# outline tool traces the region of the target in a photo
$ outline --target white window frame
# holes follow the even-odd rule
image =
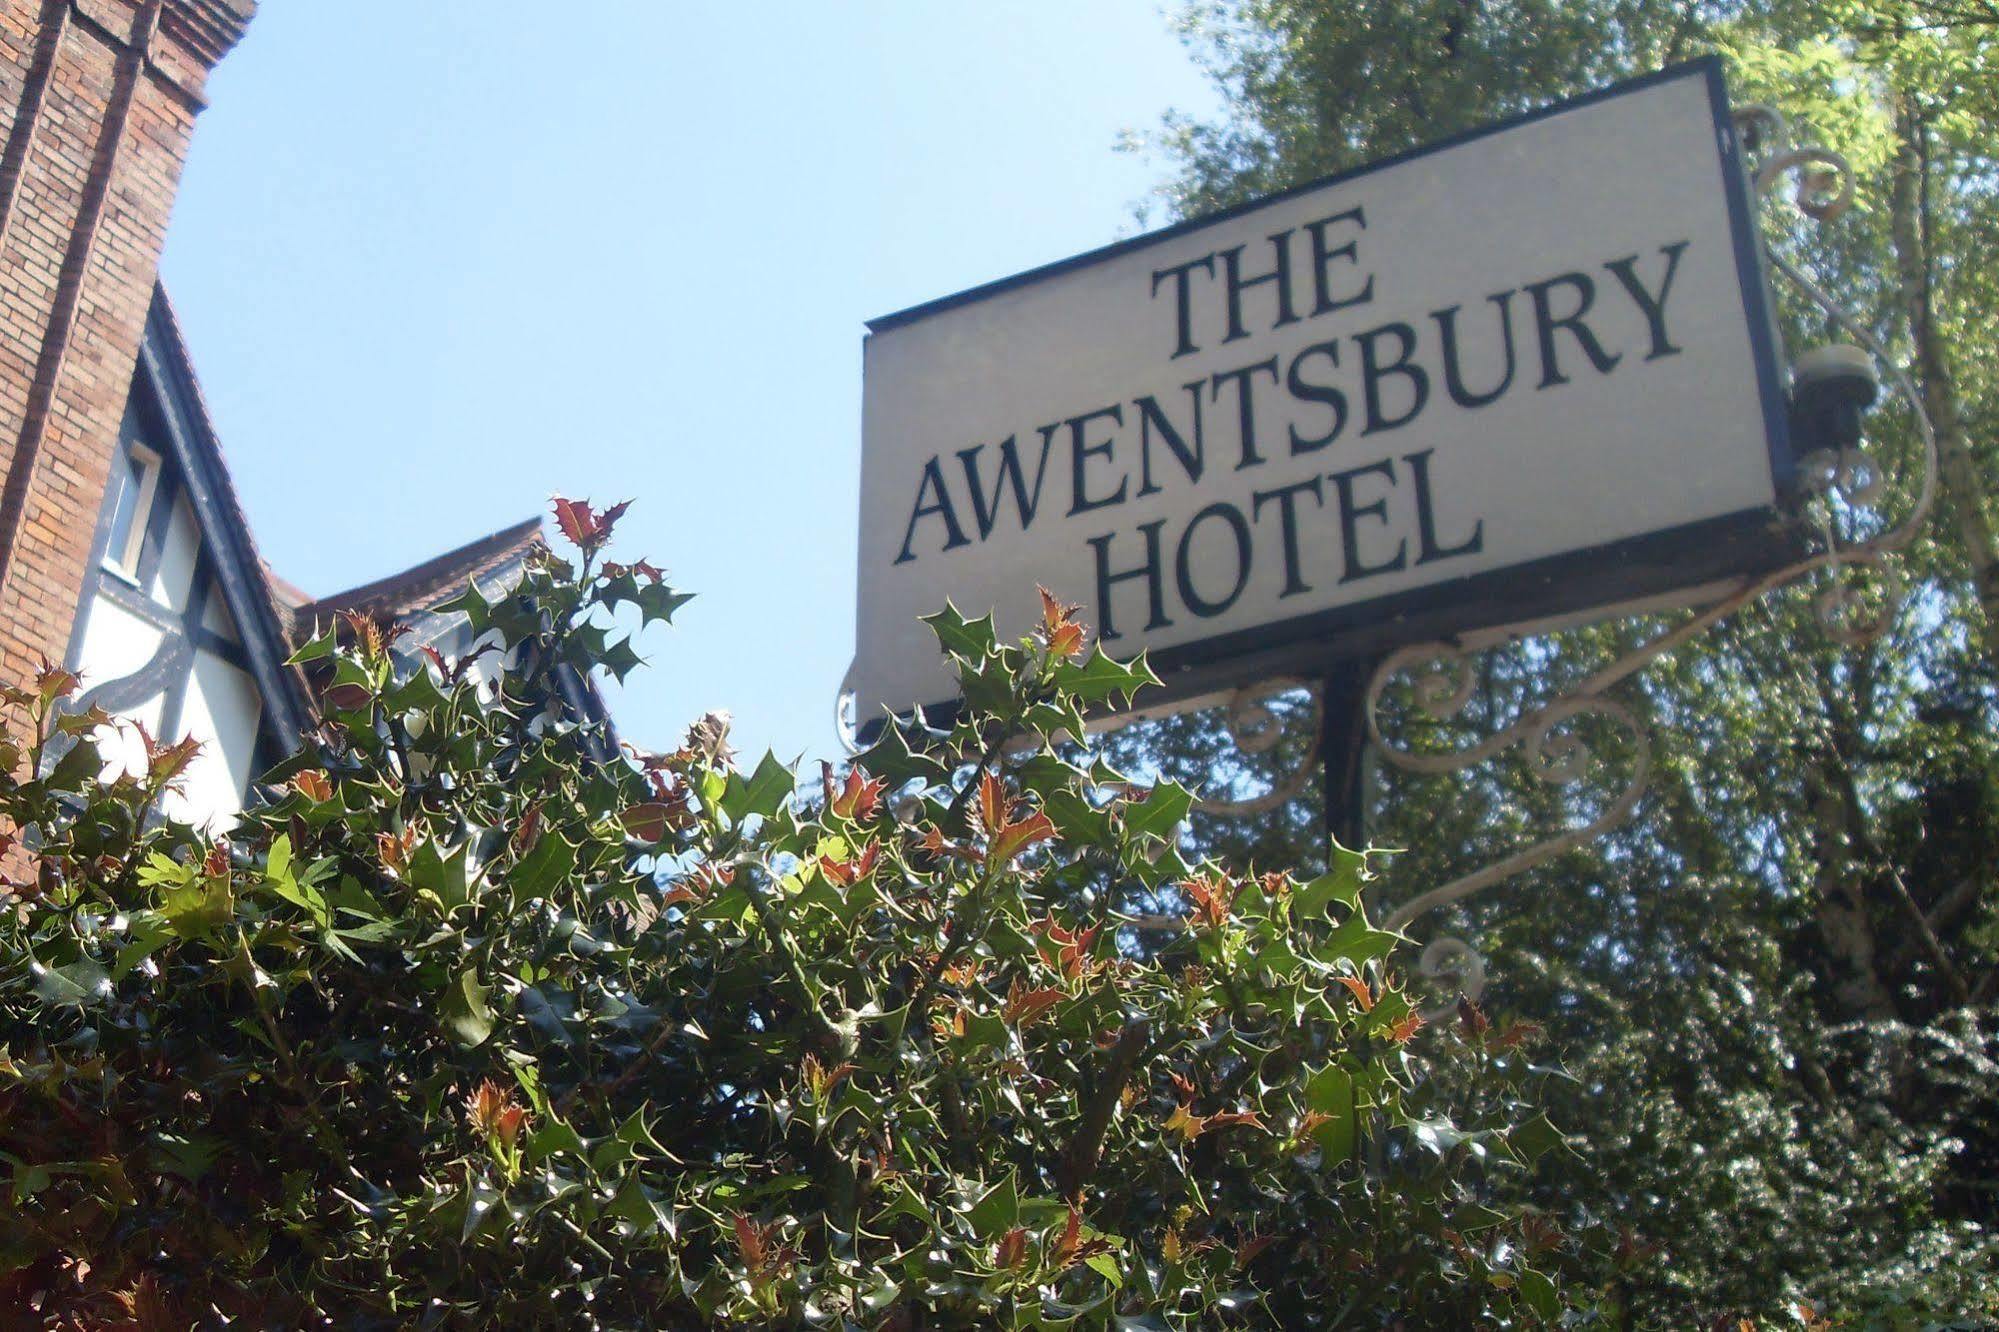
[[[129,455],[139,468],[138,490],[134,500],[132,523],[121,549],[106,548],[102,563],[106,569],[136,584],[140,560],[162,469],[162,460],[158,453],[145,445],[135,442],[128,446]]]

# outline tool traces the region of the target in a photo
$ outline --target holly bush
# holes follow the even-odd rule
[[[76,679],[56,669],[7,699],[23,722],[0,756],[0,811],[15,829],[0,945],[0,1302],[19,1326],[1102,1328],[1575,1326],[1603,1295],[1579,1280],[1578,1247],[1550,1217],[1494,1209],[1494,1185],[1561,1141],[1529,1103],[1528,1027],[1494,1023],[1469,1005],[1428,1029],[1388,970],[1400,941],[1370,924],[1361,902],[1370,862],[1342,849],[1318,878],[1186,863],[1177,843],[1190,792],[1128,781],[1083,745],[1085,710],[1125,700],[1152,677],[1089,646],[1072,610],[1050,601],[1037,632],[1015,643],[952,610],[931,619],[967,704],[948,726],[895,726],[810,792],[772,757],[740,770],[714,717],[669,754],[624,749],[565,701],[577,676],[637,663],[626,625],[668,619],[683,600],[653,567],[604,558],[617,514],[562,500],[556,514],[577,555],[539,552],[510,596],[457,600],[481,639],[472,660],[397,652],[394,630],[357,618],[297,653],[323,698],[324,723],[224,843],[156,813],[193,751],[146,739],[146,769],[107,775],[94,739],[112,719],[75,707]],[[1445,1105],[1427,1071],[1446,1058],[1478,1094]],[[507,667],[487,686],[469,668],[489,652]],[[1138,900],[1179,904],[1169,919],[1130,914]]]

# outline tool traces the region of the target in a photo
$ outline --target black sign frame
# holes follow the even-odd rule
[[[1132,711],[1154,710],[1276,677],[1318,678],[1343,663],[1380,656],[1397,648],[1507,626],[1580,615],[1773,571],[1797,560],[1808,546],[1788,504],[1797,497],[1800,471],[1792,440],[1779,341],[1743,147],[1730,111],[1723,62],[1715,55],[1673,65],[1222,210],[868,320],[869,335],[914,324],[933,315],[1147,248],[1310,192],[1341,184],[1571,111],[1671,82],[1703,79],[1713,115],[1729,228],[1754,365],[1775,503],[1273,622],[1146,652],[1163,685],[1142,693]],[[933,725],[949,723],[960,704],[954,697],[921,706],[920,712]],[[887,717],[858,718],[861,743],[873,743]]]

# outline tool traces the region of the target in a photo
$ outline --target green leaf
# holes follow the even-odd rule
[[[332,656],[337,648],[337,632],[330,627],[327,631],[314,637],[300,647],[287,658],[287,665],[300,666]]]
[[[507,880],[515,895],[515,900],[522,902],[547,896],[548,891],[575,869],[578,851],[559,832],[550,829],[543,832],[533,848],[508,873]],[[459,882],[462,886],[464,846],[452,857],[458,866]]]
[[[1348,850],[1335,841],[1332,846],[1329,872],[1297,887],[1294,896],[1295,911],[1302,917],[1323,915],[1329,906],[1336,903],[1351,908],[1358,908],[1365,879],[1365,857],[1363,853]]]
[[[82,791],[97,779],[105,764],[96,745],[89,738],[80,738],[65,751],[44,780],[50,789],[58,791]]]
[[[1567,1138],[1548,1118],[1544,1111],[1529,1120],[1509,1130],[1505,1136],[1507,1144],[1530,1165],[1552,1149],[1565,1146]]]
[[[120,980],[143,963],[145,959],[175,938],[174,932],[164,918],[151,912],[134,917],[127,943],[117,951],[112,970],[112,980]]]
[[[664,1150],[654,1138],[643,1120],[643,1111],[634,1111],[615,1132],[598,1141],[591,1154],[591,1166],[600,1173],[639,1156],[641,1147],[648,1149],[655,1155],[665,1155]]]
[[[536,1128],[527,1139],[524,1157],[527,1164],[536,1165],[559,1153],[572,1155],[579,1159],[584,1158],[586,1149],[582,1138],[570,1124],[558,1119],[550,1119]]]
[[[1136,836],[1151,837],[1170,842],[1177,838],[1177,830],[1190,814],[1195,797],[1188,788],[1172,781],[1161,781],[1152,787],[1142,800],[1127,801],[1121,806],[1126,829]]]
[[[1330,1065],[1315,1072],[1307,1083],[1305,1097],[1308,1108],[1330,1117],[1314,1130],[1313,1136],[1327,1165],[1341,1164],[1352,1158],[1356,1144],[1358,1119],[1353,1078],[1347,1070],[1337,1065]]]
[[[722,809],[732,822],[739,823],[751,815],[769,817],[781,809],[795,788],[796,782],[791,770],[777,760],[773,754],[766,752],[747,782],[738,773],[731,773],[720,803]]]
[[[190,866],[186,882],[166,887],[162,895],[161,910],[175,932],[182,938],[203,937],[234,917],[235,901],[231,879],[227,873],[209,877],[201,874],[198,867]]]
[[[1106,655],[1099,646],[1094,646],[1082,661],[1071,661],[1058,663],[1052,673],[1054,683],[1058,689],[1071,694],[1086,703],[1101,703],[1116,700],[1128,701],[1140,688],[1161,683],[1142,656],[1128,664]]]
[[[1391,932],[1376,929],[1369,924],[1363,911],[1357,907],[1351,914],[1328,934],[1315,950],[1323,960],[1345,959],[1358,966],[1368,961],[1388,956],[1401,940],[1401,936]]]
[[[649,625],[656,622],[670,622],[673,615],[683,606],[694,599],[695,594],[675,591],[663,583],[643,585],[639,588],[635,599],[639,607],[643,625]]]
[[[997,638],[991,614],[968,621],[954,605],[947,603],[945,609],[929,616],[921,617],[923,622],[931,628],[945,653],[973,661],[979,660],[996,650]]]
[[[994,1239],[1018,1223],[1020,1203],[1015,1176],[1010,1171],[1001,1181],[987,1190],[972,1207],[967,1215],[967,1220],[976,1235],[982,1240]]]
[[[898,788],[912,779],[920,779],[927,785],[941,784],[948,775],[944,766],[933,759],[910,750],[903,728],[892,721],[885,724],[881,734],[874,744],[854,759],[854,763],[875,777],[885,780],[890,790]]]
[[[198,1182],[207,1174],[224,1146],[223,1140],[203,1135],[185,1137],[170,1133],[159,1133],[152,1138],[152,1154],[155,1167],[163,1172],[177,1175],[191,1183]]]
[[[439,1010],[445,1029],[457,1043],[467,1047],[478,1047],[491,1036],[495,1023],[487,1002],[490,991],[480,983],[476,969],[469,968],[459,974],[453,984],[447,988],[439,1005]]]
[[[61,1007],[89,1007],[101,1003],[110,996],[112,989],[110,974],[101,966],[87,957],[58,967],[42,967],[37,963],[32,973],[35,977],[37,997],[47,1005]]]
[[[374,922],[383,920],[387,911],[352,875],[343,875],[330,900],[332,906],[336,911],[358,917],[364,920]]]
[[[622,637],[592,657],[592,661],[605,669],[622,684],[631,673],[643,664],[643,660],[633,647],[630,637]]]
[[[1534,1269],[1523,1269],[1519,1277],[1519,1288],[1522,1296],[1533,1310],[1544,1319],[1552,1321],[1559,1317],[1561,1312],[1559,1295],[1554,1283],[1548,1276]]]
[[[468,580],[465,591],[457,597],[432,608],[434,614],[445,615],[455,612],[463,612],[468,620],[471,636],[475,640],[489,628],[492,622],[492,602],[488,601],[475,582]]]
[[[605,1210],[605,1215],[626,1222],[642,1234],[653,1233],[665,1230],[667,1219],[664,1209],[648,1195],[637,1172],[628,1175]]]
[[[323,896],[311,883],[298,880],[291,872],[291,848],[289,836],[281,833],[273,842],[268,855],[265,868],[265,882],[279,897],[304,909],[318,926],[325,928],[331,925],[331,916]]]
[[[424,840],[412,854],[409,865],[410,883],[414,888],[434,895],[448,912],[464,904],[469,898],[467,863],[469,842],[462,842],[447,856],[435,840]],[[561,839],[553,835],[544,835],[526,860],[534,861],[539,854],[560,859]],[[515,869],[511,881],[519,888],[524,865]],[[540,890],[528,889],[522,893],[522,901],[540,895]]]

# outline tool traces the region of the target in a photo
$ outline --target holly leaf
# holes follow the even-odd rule
[[[738,773],[731,772],[720,803],[723,811],[736,824],[752,814],[768,818],[782,808],[795,786],[795,779],[790,769],[776,759],[773,754],[767,752],[747,781]]]
[[[460,973],[446,990],[439,1007],[440,1016],[447,1033],[459,1044],[469,1048],[481,1045],[491,1036],[496,1021],[488,1005],[489,989],[480,983],[476,969],[468,969]]]
[[[954,605],[948,603],[944,610],[921,618],[931,629],[945,653],[971,661],[978,661],[994,651],[998,645],[992,615],[988,614],[975,620],[967,620]]]
[[[1328,872],[1298,886],[1293,895],[1296,910],[1305,918],[1324,914],[1329,906],[1336,903],[1351,908],[1358,907],[1365,879],[1365,857],[1363,853],[1349,850],[1336,841],[1332,844],[1331,863]]]
[[[1128,800],[1120,806],[1126,828],[1132,835],[1170,841],[1177,840],[1177,829],[1190,813],[1194,802],[1193,792],[1175,782],[1162,781],[1151,788],[1142,799]]]
[[[1130,699],[1139,689],[1160,684],[1160,680],[1152,671],[1143,654],[1127,663],[1105,654],[1100,646],[1093,646],[1088,655],[1080,660],[1059,662],[1053,669],[1052,678],[1057,688],[1073,695],[1087,704]]]

